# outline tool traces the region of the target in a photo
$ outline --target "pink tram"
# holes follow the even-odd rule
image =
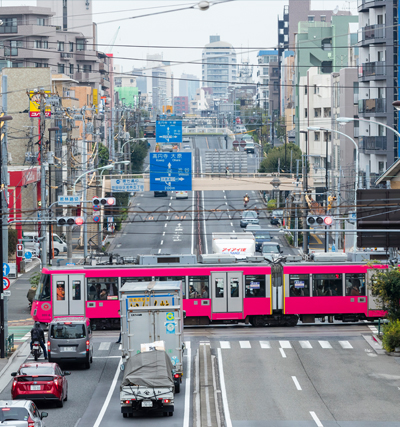
[[[369,284],[373,270],[367,265],[351,263],[318,263],[314,262],[275,264],[243,262],[230,264],[194,264],[122,265],[43,268],[39,286],[33,302],[31,313],[34,320],[47,324],[56,316],[88,316],[94,328],[108,328],[119,327],[119,307],[118,290],[127,282],[180,280],[183,284],[183,308],[186,314],[185,325],[204,325],[222,323],[250,323],[255,326],[276,325],[295,326],[299,320],[305,323],[313,323],[316,318],[349,322],[365,319],[372,320],[384,316],[384,312],[378,309],[371,295]]]

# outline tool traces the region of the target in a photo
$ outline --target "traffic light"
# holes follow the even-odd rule
[[[307,224],[310,226],[320,225],[325,226],[330,226],[333,222],[333,218],[330,216],[322,216],[315,215],[313,216],[308,216],[307,219]]]
[[[17,255],[16,256],[20,258],[24,257],[24,245],[22,244],[17,244],[17,247],[16,251]]]
[[[115,206],[116,204],[116,200],[114,197],[110,197],[102,198],[94,197],[92,201],[93,204],[93,208],[97,207],[106,206],[110,207],[111,206]]]
[[[84,221],[84,218],[79,216],[77,217],[57,217],[57,225],[61,226],[65,226],[67,225],[71,226],[76,225],[80,226],[83,225]]]

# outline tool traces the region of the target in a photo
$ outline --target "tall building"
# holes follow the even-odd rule
[[[177,115],[188,114],[189,112],[189,101],[187,96],[177,96],[179,97],[174,97],[174,107],[173,112]]]
[[[226,42],[221,41],[220,36],[216,35],[214,36],[210,36],[210,43],[205,45],[205,47],[202,53],[202,75],[203,87],[208,87],[212,88],[214,98],[223,99],[227,99],[228,96],[227,91],[229,85],[237,82],[237,71],[236,52],[232,45]]]
[[[279,111],[279,80],[278,57],[278,50],[260,50],[257,55],[258,59],[257,82],[258,91],[257,95],[260,107],[265,111],[268,117],[277,116]]]
[[[187,96],[189,100],[193,100],[195,99],[197,90],[200,86],[200,81],[198,77],[194,75],[190,74],[185,74],[184,72],[181,76],[181,80],[179,82],[179,96]]]
[[[359,134],[360,168],[364,171],[369,168],[372,183],[388,167],[399,158],[399,147],[398,140],[393,132],[374,122],[385,124],[391,127],[398,126],[398,116],[391,103],[398,98],[398,4],[397,0],[378,1],[360,0],[358,3],[359,21],[358,43],[359,49],[359,99],[358,103],[359,117],[367,121],[359,121]]]

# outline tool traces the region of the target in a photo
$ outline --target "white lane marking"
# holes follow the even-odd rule
[[[353,348],[351,344],[347,341],[339,341],[339,343],[342,347],[344,349],[351,349]]]
[[[165,236],[165,230],[162,235]]]
[[[231,216],[231,215],[229,215],[229,219],[233,218]]]
[[[233,227],[233,223],[231,221],[230,225]]]
[[[111,343],[112,342],[101,342],[99,346],[99,350],[107,350],[105,351],[109,350]]]
[[[268,341],[260,341],[260,344],[261,348],[266,349],[272,348],[271,347],[270,342]]]
[[[251,346],[249,341],[239,341],[240,347],[243,348],[251,348]]]
[[[202,344],[199,345],[203,347],[203,355],[204,371],[204,375],[205,395],[206,402],[207,422],[207,426],[212,426],[210,408],[209,392],[208,383],[208,375],[206,347],[206,345]]]
[[[223,349],[229,349],[231,348],[230,343],[229,341],[220,341],[220,348]]]
[[[187,355],[186,353],[187,360],[186,367],[187,373],[185,385],[185,402],[184,413],[183,426],[185,427],[189,427],[190,411],[191,392],[190,387],[191,389],[190,381],[191,383],[191,355],[190,340],[189,342],[185,342],[186,350]]]
[[[163,240],[162,239],[160,244],[162,245],[163,244]]]
[[[308,349],[312,348],[312,347],[309,341],[299,341],[300,344],[303,349]]]
[[[323,427],[323,425],[315,413],[316,412],[310,411],[310,414],[318,427]]]
[[[165,229],[167,226],[167,222],[165,225]]]
[[[140,206],[140,203],[137,203],[136,206]]]
[[[302,389],[296,377],[297,376],[292,376],[292,379],[297,389],[297,390],[301,391]]]
[[[283,348],[279,348],[280,351],[283,358],[286,358],[286,355]]]
[[[227,202],[224,203],[227,205]]]
[[[327,349],[331,349],[332,347],[328,341],[318,341],[322,348]]]
[[[221,190],[224,192],[225,194],[225,190]]]
[[[171,206],[171,203],[169,203],[169,206]]]
[[[288,349],[292,348],[292,347],[289,341],[279,341],[279,343],[281,347],[281,348],[286,349],[284,348]]]
[[[171,195],[170,199],[172,200],[173,197]]]
[[[169,218],[167,215],[166,219],[168,220]]]
[[[226,199],[226,195],[224,195],[224,199]]]
[[[93,427],[99,427],[102,420],[107,409],[112,396],[118,380],[118,378],[120,374],[120,367],[122,362],[122,358],[120,358],[113,380],[108,393],[105,400],[100,412]]]
[[[161,247],[158,251],[159,255],[161,252]]]
[[[223,406],[225,418],[226,427],[232,427],[232,423],[231,421],[228,403],[226,390],[224,376],[222,357],[222,353],[221,348],[217,349],[218,353],[218,360],[220,379],[220,383],[222,395]]]
[[[93,359],[106,359],[119,358],[122,356],[93,356]]]

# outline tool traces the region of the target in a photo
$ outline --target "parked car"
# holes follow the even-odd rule
[[[34,401],[55,401],[58,407],[63,407],[64,401],[68,400],[68,383],[65,376],[70,375],[70,372],[62,371],[58,364],[54,363],[44,362],[41,363],[35,362],[33,363],[23,363],[17,371],[11,374],[14,378],[12,383],[11,394],[13,400],[20,399],[30,399]]]
[[[0,400],[0,425],[6,427],[45,427],[43,419],[48,416],[48,412],[40,412],[36,406],[35,403],[30,400],[21,400],[17,401],[11,400]]]
[[[188,191],[176,191],[176,199],[188,199]]]
[[[154,197],[165,197],[163,196],[167,197],[168,196],[168,192],[166,191],[154,191]]]
[[[270,222],[272,226],[273,225],[278,225],[282,223],[283,219],[283,210],[274,210],[272,213]]]
[[[256,212],[254,211],[244,211],[242,214],[242,216],[240,222],[240,227],[243,228],[247,226],[247,224],[259,224],[259,220]]]

